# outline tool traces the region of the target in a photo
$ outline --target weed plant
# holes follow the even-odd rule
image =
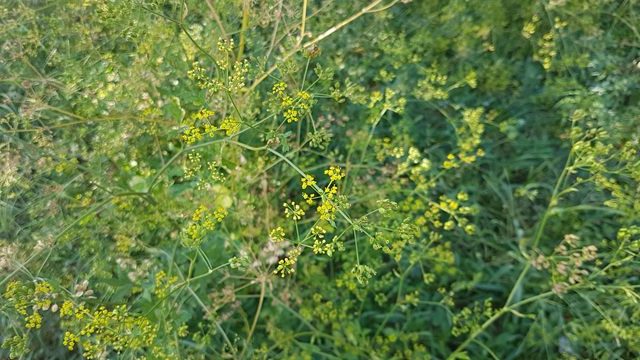
[[[632,359],[640,357],[640,2],[631,0],[85,0],[8,0],[0,2],[0,359]]]

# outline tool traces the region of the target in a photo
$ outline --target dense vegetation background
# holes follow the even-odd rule
[[[347,0],[83,0],[7,0],[0,3],[0,292],[0,358],[177,359],[632,359],[640,356],[640,34],[640,3],[634,0]]]

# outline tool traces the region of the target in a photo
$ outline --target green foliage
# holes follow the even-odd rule
[[[640,262],[640,16],[640,5],[634,1],[592,0],[417,0],[291,1],[134,0],[36,1],[10,0],[0,4],[0,211],[0,358],[251,359],[443,359],[636,358],[640,356]]]

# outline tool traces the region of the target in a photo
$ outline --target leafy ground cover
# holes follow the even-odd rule
[[[52,359],[629,359],[640,357],[640,33],[640,3],[632,0],[351,0],[83,0],[9,0],[0,4],[0,326],[1,358]]]

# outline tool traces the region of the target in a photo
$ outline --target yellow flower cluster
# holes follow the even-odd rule
[[[285,95],[285,91],[287,87],[285,83],[283,82],[278,82],[274,84],[272,88],[272,94],[279,98],[283,98]]]
[[[425,100],[444,100],[448,99],[449,95],[448,91],[445,86],[447,84],[448,76],[439,72],[435,65],[425,70],[425,78],[419,81],[417,85],[419,96]]]
[[[319,219],[309,230],[306,236],[298,241],[302,244],[309,239],[314,243],[310,246],[314,254],[325,254],[331,257],[336,250],[343,250],[344,247],[338,236],[327,242],[327,232],[331,230],[331,225],[335,219],[338,208],[348,206],[344,197],[338,196],[338,187],[336,183],[342,180],[347,174],[338,166],[331,166],[323,172],[327,177],[328,182],[324,189],[320,188],[315,177],[310,174],[303,175],[300,181],[302,190],[311,189],[311,194],[303,193],[302,197],[308,205],[313,205],[318,198],[321,203],[315,208]],[[296,247],[288,253],[286,257],[279,261],[274,273],[283,277],[294,272],[297,258],[302,248]],[[304,208],[293,200],[283,204],[285,216],[297,222],[303,218],[306,213]],[[285,234],[283,227],[278,227],[270,231],[270,239],[274,242],[280,242],[284,240]],[[274,88],[274,92],[283,90],[279,88]]]
[[[233,38],[226,39],[222,38],[220,38],[217,43],[217,50],[223,53],[231,53],[233,50],[235,46]]]
[[[304,193],[302,194],[303,198],[308,205],[312,205],[315,204],[315,199],[318,198],[318,197],[311,194]]]
[[[312,95],[306,91],[301,90],[296,93],[295,98],[286,93],[287,85],[283,82],[278,82],[273,85],[271,93],[275,100],[276,108],[281,111],[285,120],[289,123],[300,121],[302,115],[304,115],[311,109],[312,101]]]
[[[529,39],[535,34],[537,26],[540,20],[538,15],[534,14],[531,19],[531,20],[526,22],[523,26],[521,33],[524,38]]]
[[[476,161],[478,157],[485,156],[484,150],[479,147],[484,129],[484,125],[482,119],[484,112],[484,108],[474,108],[472,109],[465,109],[462,114],[462,120],[460,124],[455,125],[458,141],[458,146],[459,152],[457,156],[453,154],[448,154],[446,159],[441,166],[445,169],[457,168],[463,164],[470,164]],[[494,115],[490,113],[491,117]]]
[[[539,61],[542,65],[545,70],[549,70],[551,68],[553,59],[554,59],[557,53],[555,42],[555,38],[554,33],[550,31],[550,32],[544,34],[537,44],[538,48],[534,56],[534,60]]]
[[[246,76],[249,71],[249,63],[246,59],[242,61],[238,61],[234,63],[233,68],[228,78],[227,84],[225,87],[228,92],[234,93],[239,91],[245,87],[245,82]]]
[[[69,329],[81,329],[77,331],[66,330],[63,340],[63,345],[71,351],[75,348],[76,344],[81,344],[83,351],[83,356],[88,359],[94,359],[109,348],[121,352],[127,350],[137,350],[151,346],[156,338],[157,334],[157,326],[152,325],[150,321],[143,317],[129,314],[125,305],[116,306],[112,311],[103,306],[91,312],[82,305],[74,306],[75,320],[68,320]]]
[[[297,94],[298,99],[302,100],[303,102],[307,102],[311,100],[312,96],[308,92],[304,91],[299,91]]]
[[[170,293],[171,287],[177,282],[178,278],[175,276],[169,276],[163,271],[159,271],[155,276],[155,284],[154,293],[157,297],[162,299],[167,297]]]
[[[61,318],[64,317],[72,316],[74,313],[73,308],[73,304],[71,301],[67,300],[65,300],[60,308],[60,316]]]
[[[224,88],[224,83],[218,79],[212,79],[208,76],[207,71],[201,65],[196,62],[193,62],[192,69],[188,71],[187,75],[191,80],[195,81],[199,88],[204,90],[205,89],[213,93],[217,93]]]
[[[27,316],[25,319],[26,322],[25,327],[29,329],[39,329],[41,326],[42,321],[42,317],[39,313],[38,311],[34,311],[31,315]]]
[[[335,220],[335,214],[337,210],[336,206],[328,200],[323,199],[322,203],[317,207],[317,212],[321,220],[326,221],[331,221]]]
[[[368,265],[363,265],[359,264],[352,267],[351,273],[355,278],[361,285],[366,285],[371,278],[376,275],[376,271]]]
[[[122,305],[116,307],[110,311],[103,306],[92,312],[83,304],[76,305],[72,300],[65,299],[60,306],[53,302],[62,293],[55,293],[52,285],[42,280],[34,284],[18,281],[12,281],[7,286],[3,295],[9,305],[13,305],[17,312],[25,317],[25,329],[39,329],[42,325],[43,317],[40,312],[50,310],[53,314],[59,310],[62,327],[65,331],[62,342],[67,349],[73,351],[79,343],[83,351],[83,357],[89,359],[95,359],[110,349],[120,352],[127,350],[137,351],[152,346],[157,334],[157,327],[152,325],[150,321],[144,317],[128,314],[126,306]],[[35,309],[32,313],[28,313],[27,309]]]
[[[472,207],[466,206],[461,206],[461,202],[463,203],[468,201],[468,194],[464,191],[457,194],[456,199],[452,199],[444,195],[441,195],[438,202],[430,202],[429,209],[425,211],[423,216],[417,219],[417,225],[424,225],[428,220],[435,229],[441,228],[447,231],[451,231],[457,227],[461,228],[468,234],[474,234],[476,230],[475,225],[469,223],[467,216],[472,214],[476,211]]]
[[[75,346],[80,340],[79,336],[76,335],[68,331],[66,331],[64,335],[63,341],[63,345],[70,351],[73,351]]]
[[[493,306],[491,298],[487,298],[482,303],[478,302],[475,303],[471,306],[466,307],[452,317],[453,326],[451,330],[451,334],[456,337],[477,330],[483,322],[492,317],[496,311]]]
[[[183,233],[183,239],[182,241],[184,246],[192,248],[196,248],[201,245],[205,235],[216,228],[216,224],[222,222],[225,217],[226,217],[227,213],[226,209],[219,207],[213,212],[210,212],[204,205],[200,205],[194,212],[190,222],[185,229]]]
[[[300,118],[299,119],[299,114],[297,110],[293,108],[291,108],[286,110],[285,109],[284,115],[283,113],[285,119],[288,123],[295,122],[297,122]]]
[[[228,117],[227,117],[221,122],[220,126],[220,130],[223,130],[227,136],[230,136],[240,131],[241,127],[241,123],[237,118],[230,116]]]
[[[325,238],[326,233],[326,229],[321,226],[317,225],[311,228],[311,234],[314,241],[312,248],[314,254],[327,254],[328,256],[332,256],[335,247],[335,243],[328,243]]]
[[[280,242],[284,241],[285,237],[285,232],[283,228],[279,226],[273,229],[272,229],[270,233],[270,237],[271,241],[276,242]]]
[[[333,183],[340,181],[346,176],[344,171],[339,166],[331,166],[323,173],[329,177],[329,183],[321,190],[317,188],[317,182],[312,175],[305,175],[301,180],[301,185],[302,189],[312,188],[316,194],[303,193],[302,196],[305,201],[308,205],[313,205],[317,199],[321,199],[321,203],[316,208],[318,214],[321,220],[326,221],[334,221],[337,208],[335,201],[338,191],[338,187]]]
[[[202,139],[203,136],[201,131],[199,127],[191,126],[189,127],[183,131],[183,133],[181,137],[184,142],[188,145],[190,145]]]
[[[210,137],[214,137],[218,131],[224,131],[226,136],[230,136],[240,131],[242,122],[233,116],[225,117],[220,123],[219,127],[212,124],[210,119],[214,114],[214,112],[204,109],[203,109],[188,118],[185,122],[187,126],[183,131],[181,138],[188,146],[202,139],[205,134]]]
[[[338,187],[334,183],[342,180],[346,175],[344,171],[338,166],[331,166],[323,172],[329,177],[329,184],[323,190],[321,204],[317,208],[318,216],[319,214],[321,220],[327,221],[331,221],[335,220],[335,214],[338,208],[335,200],[338,193]]]
[[[297,260],[300,255],[302,251],[302,247],[295,247],[288,252],[286,257],[280,260],[279,260],[277,268],[272,272],[283,277],[295,273],[295,268]]]
[[[52,286],[46,281],[36,283],[34,290],[34,296],[35,308],[38,309],[48,310],[51,305],[51,296],[53,292]]]
[[[301,185],[302,189],[306,189],[308,187],[312,187],[317,184],[316,183],[315,178],[311,175],[306,175],[302,178],[301,183]]]
[[[196,62],[193,63],[192,68],[188,73],[188,77],[197,83],[199,89],[205,89],[212,93],[216,93],[222,90],[232,94],[238,92],[245,87],[246,77],[250,68],[249,63],[246,59],[238,60],[232,62],[230,56],[233,50],[234,46],[233,40],[220,39],[217,44],[218,49],[220,53],[216,55],[215,63],[219,69],[224,70],[224,77],[218,78],[211,78],[206,69]]]
[[[451,247],[451,242],[439,242],[434,246],[430,247],[427,251],[425,255],[426,258],[429,263],[430,268],[432,272],[431,276],[427,276],[426,281],[431,277],[435,279],[436,275],[454,275],[459,270],[455,265],[455,255]],[[437,241],[441,241],[439,237]]]
[[[209,123],[209,119],[214,116],[214,112],[204,108],[186,118],[184,122],[187,127],[183,131],[181,138],[188,146],[202,139],[203,137],[203,131],[209,136],[213,136],[217,128]]]
[[[393,226],[385,230],[381,229],[375,232],[374,236],[370,237],[369,241],[373,248],[391,256],[397,261],[400,261],[404,253],[404,249],[409,245],[414,244],[419,234],[419,230],[417,226],[411,223],[410,219],[406,218],[401,223],[390,225]],[[387,215],[391,215],[394,211],[387,212]]]
[[[57,309],[57,305],[52,305],[52,300],[54,297],[53,288],[48,282],[40,281],[34,284],[28,284],[18,281],[11,281],[7,286],[3,295],[9,305],[13,307],[17,313],[24,317],[25,325],[26,329],[39,329],[42,324],[42,316],[39,311],[46,311],[50,310],[54,313]],[[31,314],[28,310],[32,310]]]
[[[381,162],[390,157],[393,162],[397,164],[397,168],[394,175],[398,177],[407,176],[415,183],[416,187],[421,190],[427,190],[436,185],[432,176],[428,176],[428,172],[432,169],[432,164],[430,160],[422,155],[419,149],[411,145],[405,150],[404,146],[395,146],[398,144],[405,143],[407,140],[400,139],[393,143],[390,137],[385,137],[376,141],[376,159]]]
[[[378,91],[372,92],[368,98],[368,102],[367,106],[372,110],[368,122],[373,123],[379,120],[380,113],[384,110],[389,110],[399,114],[403,113],[407,102],[405,97],[398,96],[398,93],[394,90],[390,88],[386,88],[384,92]]]
[[[191,117],[193,120],[198,121],[206,120],[210,118],[216,114],[212,111],[205,108],[201,108],[198,112],[193,114]]]
[[[287,218],[291,218],[295,221],[299,220],[305,215],[305,211],[299,205],[292,201],[289,203],[284,203],[283,205],[285,209],[285,215]]]
[[[323,299],[323,296],[319,293],[315,293],[307,306],[303,305],[301,311],[301,315],[311,320],[311,319],[318,320],[325,324],[329,324],[336,320],[341,319],[341,320],[347,318],[349,313],[348,305],[337,305],[332,301]]]
[[[345,174],[340,167],[336,166],[331,166],[330,168],[324,171],[324,174],[328,175],[331,181],[339,181],[346,176],[345,175]]]

